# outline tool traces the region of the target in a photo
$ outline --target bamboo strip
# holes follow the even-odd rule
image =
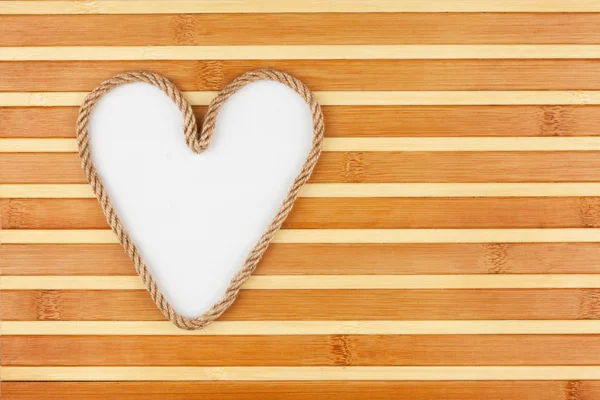
[[[586,274],[532,274],[528,275],[337,275],[263,275],[253,276],[243,285],[242,290],[258,290],[262,289],[283,290],[364,289],[498,289],[537,288],[549,289],[554,288],[600,288],[600,275]],[[137,276],[0,276],[0,289],[9,290],[143,290],[144,286]]]
[[[306,381],[389,380],[435,381],[440,380],[566,380],[600,380],[600,366],[505,366],[449,367],[414,367],[383,366],[377,367],[352,367],[1,367],[0,378],[4,381],[133,381],[137,380],[152,381],[212,381],[216,380],[249,381]]]
[[[85,60],[259,60],[339,60],[358,59],[362,60],[391,59],[589,59],[600,58],[600,45],[548,44],[536,45],[509,45],[494,44],[490,45],[241,45],[219,46],[48,46],[0,47],[0,61]]]
[[[442,335],[493,334],[534,334],[538,335],[553,334],[600,334],[600,320],[468,320],[410,321],[380,321],[217,321],[205,329],[198,331],[189,331],[178,329],[167,321],[0,321],[2,335],[326,335],[343,334],[366,335],[423,335],[438,334]]]
[[[383,198],[406,197],[585,197],[589,196],[594,197],[600,196],[600,183],[592,182],[562,183],[555,183],[364,183],[323,183],[307,184],[301,189],[300,197],[319,198],[337,197],[342,198],[363,198],[376,197]],[[94,198],[93,192],[88,184],[0,184],[0,198]]]
[[[348,106],[357,105],[500,105],[567,105],[600,104],[600,91],[589,91],[320,91],[314,92],[319,102],[323,105],[344,105]],[[1,92],[0,97],[0,107],[19,107],[34,106],[39,107],[76,106],[80,105],[87,94],[86,92]],[[189,91],[183,93],[191,105],[207,105],[217,94],[213,91]]]
[[[272,243],[533,243],[556,242],[600,242],[600,228],[555,228],[539,229],[532,229],[285,229],[278,231]],[[44,244],[54,243],[58,244],[81,243],[108,244],[117,243],[117,239],[113,232],[109,230],[91,229],[87,230],[32,230],[7,229],[0,231],[0,243],[9,244],[31,244],[35,243]]]
[[[407,151],[436,151],[440,152],[451,151],[591,151],[600,150],[600,137],[501,137],[473,138],[433,137],[421,138],[404,137],[402,138],[325,138],[323,150],[333,152],[367,151],[372,152]],[[44,138],[0,138],[0,152],[16,153],[31,152],[77,152],[77,145],[75,139],[59,138],[48,139]]]
[[[325,2],[316,0],[303,1],[299,0],[288,1],[268,0],[230,0],[225,2],[218,0],[205,0],[192,2],[184,0],[164,0],[142,1],[138,0],[68,1],[0,1],[0,14],[148,14],[171,13],[277,13],[324,13],[344,11],[345,12],[596,12],[600,11],[600,4],[592,0],[572,0],[567,2],[560,0],[506,0],[490,2],[483,2],[476,0],[457,0],[450,2],[446,0],[372,0],[367,2],[359,0],[330,0]]]

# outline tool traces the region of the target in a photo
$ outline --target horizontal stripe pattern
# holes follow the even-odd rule
[[[168,396],[173,400],[251,400],[260,392],[262,400],[273,400],[303,396],[316,400],[327,400],[334,394],[349,400],[358,400],[367,398],[371,400],[386,400],[392,397],[408,398],[456,400],[463,400],[466,396],[491,400],[502,400],[528,398],[542,400],[564,400],[567,393],[581,393],[594,399],[600,395],[600,383],[595,381],[512,381],[292,381],[288,382],[272,381],[212,381],[178,382],[161,381],[129,382],[108,381],[102,382],[3,382],[3,393],[6,398],[23,400],[28,398],[29,393],[44,393],[50,398],[59,398],[69,400],[98,396],[117,398],[131,395],[164,397]]]
[[[567,183],[600,181],[600,152],[589,151],[561,152],[475,152],[324,152],[309,180],[310,183],[487,183],[491,182],[517,183],[532,182],[545,183],[562,182]],[[55,184],[86,183],[86,179],[81,167],[77,153],[0,153],[0,184]]]
[[[413,183],[405,184],[373,183],[369,184],[351,183],[307,184],[300,190],[300,197],[317,198],[395,198],[416,197],[420,198],[435,197],[451,197],[455,198],[466,197],[574,197],[587,196],[600,197],[600,183],[592,182],[581,182],[577,183]],[[79,199],[95,197],[88,184],[0,184],[0,198],[11,199],[34,198],[32,199],[52,198],[59,199],[72,198]]]
[[[2,351],[6,366],[277,366],[281,367],[302,365],[307,366],[417,366],[522,365],[598,365],[600,358],[600,338],[591,335],[357,335],[242,335],[229,337],[221,335],[187,336],[70,336],[4,336]],[[556,348],[569,348],[570,352],[548,351]],[[387,350],[383,355],[377,351],[381,346]],[[152,348],[153,352],[144,352],[145,348]]]
[[[532,228],[530,229],[284,229],[279,231],[273,239],[273,243],[518,243],[522,242],[533,243],[556,242],[600,242],[600,228],[554,228],[540,229]],[[0,241],[5,244],[46,243],[86,243],[107,244],[118,243],[116,236],[112,231],[91,229],[85,230],[26,230],[11,229],[0,231]]]
[[[2,321],[3,334],[9,336],[54,336],[61,335],[146,336],[150,335],[183,336],[306,335],[434,335],[551,335],[600,334],[600,320],[540,320],[536,321],[510,320],[488,320],[468,321],[445,320],[441,321],[218,321],[201,331],[189,331],[178,329],[166,321]]]
[[[600,58],[600,45],[500,45],[495,45],[316,45],[222,46],[96,46],[0,47],[0,61],[82,60],[294,60],[403,59],[565,59]]]
[[[172,46],[197,45],[201,46],[264,45],[346,45],[458,44],[590,44],[597,45],[600,32],[598,13],[569,14],[565,13],[385,13],[348,13],[339,11],[335,13],[249,13],[206,14],[106,15],[0,15],[0,26],[4,27],[0,42],[1,47],[28,46]]]
[[[323,145],[323,151],[333,152],[366,151],[372,152],[383,151],[436,151],[440,152],[457,151],[594,151],[600,151],[600,137],[568,137],[560,138],[548,137],[516,138],[512,137],[500,138],[432,138],[325,138]],[[41,152],[77,152],[77,145],[75,139],[0,139],[0,152],[14,152],[18,153]]]
[[[547,106],[534,105],[526,106],[483,106],[323,106],[324,117],[327,122],[326,137],[511,137],[529,137],[596,136],[600,135],[600,106],[595,105]],[[64,107],[0,107],[0,116],[6,129],[0,130],[0,138],[75,138],[74,127],[79,109],[75,106]],[[193,107],[196,117],[201,120],[206,107]],[[94,82],[94,86],[106,76],[102,75]]]
[[[0,376],[3,381],[92,381],[173,380],[181,381],[198,380],[233,380],[240,381],[269,380],[292,381],[301,380],[321,381],[352,380],[425,380],[562,380],[600,380],[600,366],[562,366],[492,367],[488,366],[466,367],[403,367],[384,366],[380,367],[3,367],[0,371]]]
[[[600,315],[597,304],[599,289],[576,288],[576,289],[414,289],[310,290],[248,290],[240,292],[234,306],[219,318],[224,321],[252,321],[319,320],[323,321],[386,320],[406,321],[415,320],[557,320],[598,319]],[[76,321],[80,320],[97,321],[164,321],[164,317],[154,304],[145,290],[4,290],[2,316],[4,321],[26,321],[30,320],[47,321]]]
[[[506,105],[582,105],[587,104],[596,105],[600,104],[600,91],[451,91],[316,91],[315,96],[322,105],[344,105],[348,106],[363,105]],[[5,92],[0,94],[0,107],[15,107],[34,106],[38,107],[63,106],[79,106],[87,94],[86,92],[44,92],[30,93]],[[192,105],[207,105],[217,94],[213,91],[188,91],[183,94]]]
[[[377,0],[366,3],[354,0],[336,0],[325,3],[313,0],[309,1],[287,1],[283,3],[276,0],[229,1],[225,3],[217,0],[204,0],[199,5],[182,0],[170,1],[154,1],[150,3],[138,0],[107,0],[100,2],[89,1],[71,2],[62,0],[46,1],[12,1],[4,1],[0,9],[0,14],[136,14],[169,13],[239,13],[258,12],[265,13],[286,12],[303,13],[308,12],[315,13],[338,12],[342,9],[346,12],[512,12],[599,12],[600,7],[593,2],[582,0],[566,2],[558,0],[547,1],[535,0],[518,1],[506,0],[488,4],[470,0],[460,0],[449,3],[442,0],[429,0],[425,1],[413,0],[394,1],[390,0]]]
[[[471,275],[467,276],[455,275],[327,275],[277,276],[267,275],[251,277],[241,288],[245,290],[260,290],[269,289],[278,290],[364,289],[459,289],[514,288],[600,288],[600,275],[569,274],[567,275]],[[139,278],[134,276],[0,276],[0,289],[9,290],[142,290],[146,288]]]
[[[297,200],[293,210],[281,227],[285,229],[419,229],[435,228],[458,229],[555,228],[600,228],[600,197],[576,197],[570,196],[558,198],[530,197],[434,198],[377,198],[359,197],[341,198],[319,197],[304,197]],[[101,208],[95,199],[0,199],[0,222],[5,230],[18,229],[79,229],[109,229]]]
[[[259,393],[266,399],[343,397],[352,400],[404,397],[456,400],[464,398],[566,400],[599,398],[600,272],[599,172],[600,80],[596,77],[600,58],[600,7],[592,1],[535,0],[490,2],[425,0],[323,1],[136,1],[75,2],[55,1],[0,1],[0,75],[7,76],[0,85],[0,241],[2,245],[0,267],[3,396],[10,400],[24,400],[33,396],[70,398],[115,397],[247,399]],[[199,118],[215,93],[240,72],[258,67],[274,67],[294,74],[316,91],[322,103],[328,128],[323,157],[285,225],[233,307],[215,324],[200,332],[178,330],[158,312],[110,231],[80,170],[72,129],[82,97],[107,76],[127,70],[148,70],[168,75],[189,97]]]
[[[454,243],[450,244],[436,243],[410,244],[401,243],[339,244],[289,244],[275,243],[270,246],[254,274],[261,275],[419,275],[425,274],[440,275],[457,274],[461,275],[502,274],[600,274],[600,246],[596,243],[546,243]],[[118,244],[3,244],[3,256],[0,260],[0,269],[4,275],[45,275],[66,276],[71,275],[92,276],[103,275],[128,276],[137,275],[129,259]]]
[[[0,63],[0,75],[7,77],[0,82],[0,92],[41,92],[86,91],[92,90],[107,77],[127,71],[143,70],[161,73],[177,84],[180,90],[189,91],[220,90],[229,82],[246,71],[261,68],[272,68],[285,71],[297,77],[315,91],[444,91],[467,90],[471,91],[492,90],[600,90],[600,77],[597,72],[600,62],[598,58],[576,59],[382,59],[371,60],[359,59],[291,60],[278,59],[222,60],[190,60],[48,61],[6,61]],[[398,130],[407,128],[396,123],[391,128]],[[442,118],[442,114],[433,114],[434,118]],[[352,126],[346,117],[342,120]],[[417,128],[423,129],[422,122]]]

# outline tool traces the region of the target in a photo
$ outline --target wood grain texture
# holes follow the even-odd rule
[[[600,187],[598,139],[600,122],[600,6],[593,1],[536,0],[483,2],[472,0],[279,1],[273,0],[183,2],[0,1],[0,228],[0,291],[2,397],[11,400],[129,398],[169,399],[386,399],[395,397],[428,400],[488,399],[593,400],[600,398],[600,245]],[[327,125],[325,154],[286,224],[231,310],[205,332],[178,331],[160,315],[110,231],[84,180],[73,144],[77,107],[84,94],[113,73],[141,69],[167,74],[189,97],[199,118],[215,91],[246,70],[268,66],[284,70],[304,80],[322,100]]]
[[[301,275],[297,276],[281,275],[251,276],[241,288],[247,290],[258,290],[271,289],[278,290],[349,289],[353,290],[368,289],[501,289],[600,288],[600,276],[586,274],[555,274],[551,275],[525,274],[518,275],[498,274],[480,274],[467,276],[447,275]],[[0,276],[0,287],[4,290],[145,290],[143,282],[135,276],[7,276]]]
[[[323,110],[327,128],[324,134],[328,137],[401,137],[406,136],[443,137],[524,136],[599,136],[600,132],[597,128],[600,124],[600,106],[587,105],[585,106],[324,106]],[[34,138],[75,138],[74,127],[79,108],[73,107],[0,107],[0,117],[5,128],[0,130],[0,137],[5,138],[29,137]],[[201,119],[205,111],[205,107],[194,107],[195,115]]]
[[[399,151],[408,152],[425,151],[429,152],[476,151],[482,152],[535,151],[547,152],[552,151],[600,151],[600,137],[529,137],[525,138],[511,137],[476,138],[430,138],[324,138],[322,150],[326,152],[390,152]],[[0,153],[68,153],[77,152],[76,139],[60,138],[54,138],[50,139],[42,138],[33,139],[29,138],[0,138]]]
[[[479,319],[496,320],[511,319],[536,320],[600,319],[599,289],[466,289],[460,290],[262,290],[242,291],[234,305],[222,316],[221,320],[406,320],[475,320]],[[3,302],[2,319],[8,321],[47,320],[51,321],[70,320],[101,321],[131,320],[135,321],[160,320],[164,318],[155,306],[147,292],[142,290],[102,291],[69,290],[65,291],[42,290],[17,291],[5,290],[0,294]]]
[[[379,0],[364,2],[353,0],[337,0],[324,3],[317,0],[280,2],[276,0],[236,0],[225,2],[217,0],[203,0],[200,4],[182,0],[155,0],[150,3],[138,0],[106,0],[99,3],[88,0],[75,3],[63,0],[55,1],[41,0],[9,1],[5,0],[0,8],[0,13],[13,14],[141,14],[168,13],[236,13],[259,12],[265,13],[284,12],[310,13],[337,12],[341,10],[348,12],[496,12],[587,12],[600,11],[600,7],[593,2],[582,0],[574,0],[567,3],[560,0],[528,0],[524,1],[504,0],[491,3],[483,3],[471,0],[461,0],[450,2],[442,0],[404,0],[400,1],[388,0]]]
[[[600,57],[600,46],[587,44],[571,45],[559,44],[549,45],[515,44],[507,45],[475,45],[471,44],[447,45],[410,45],[245,45],[223,46],[56,46],[0,47],[0,61],[46,61],[51,60],[62,61],[103,60],[121,61],[144,60],[291,60],[347,60],[351,59],[370,60],[425,60],[442,59],[451,60],[474,59],[581,59],[585,58],[596,59]]]
[[[600,197],[600,182],[592,182],[532,183],[527,183],[362,183],[337,183],[306,184],[299,193],[299,197],[310,198],[378,198],[382,199],[395,198],[413,198],[417,197],[426,198],[466,198],[493,197],[502,198],[525,197]],[[95,198],[90,186],[86,184],[0,184],[0,199],[86,199]],[[20,141],[29,139],[15,139]],[[0,139],[1,142],[9,139]]]
[[[0,15],[0,24],[3,28],[3,33],[0,37],[0,46],[146,46],[169,45],[232,45],[369,44],[563,44],[598,44],[600,37],[600,16],[596,13],[569,14],[553,13],[370,13],[364,14],[339,12],[331,14],[173,14],[147,15]]]
[[[416,335],[391,335],[381,336],[359,335],[290,335],[280,336],[97,336],[2,336],[2,366],[245,366],[314,366],[437,365],[461,366],[478,365],[600,365],[600,337],[590,335]],[[384,354],[380,353],[380,348],[386,348]],[[565,353],[564,348],[572,349]]]
[[[551,198],[544,197],[512,198],[492,198],[299,198],[283,227],[289,229],[334,229],[345,228],[356,229],[433,228],[555,228],[600,227],[600,197],[573,197]],[[109,229],[101,208],[96,199],[0,199],[0,219],[3,229]]]
[[[218,90],[244,72],[252,69],[269,67],[285,71],[301,79],[313,90],[528,90],[600,90],[600,60],[513,60],[509,59],[493,60],[363,60],[304,60],[282,61],[278,60],[182,61],[20,61],[0,63],[0,76],[6,77],[0,82],[0,91],[90,91],[106,78],[123,72],[141,70],[165,74],[183,91]]]
[[[481,105],[548,105],[552,106],[569,105],[600,105],[600,90],[574,91],[516,91],[512,90],[498,91],[459,91],[455,91],[315,91],[314,95],[321,105],[328,106],[334,105],[349,106],[408,106]],[[89,92],[0,92],[0,107],[21,107],[26,106],[47,107],[77,106],[83,102]],[[217,91],[184,91],[183,95],[191,105],[196,106],[209,104],[217,94]]]
[[[192,331],[178,329],[166,321],[2,321],[3,333],[8,336],[62,336],[66,335],[99,336],[205,336],[324,335],[499,335],[596,335],[600,333],[600,320],[457,320],[365,321],[314,321],[217,321],[204,330]]]
[[[123,400],[140,395],[151,400],[163,399],[167,396],[174,400],[216,399],[223,400],[238,400],[255,399],[257,395],[266,400],[279,400],[283,399],[298,400],[309,398],[319,400],[330,399],[337,395],[349,400],[384,400],[394,397],[410,398],[424,400],[462,400],[468,397],[483,398],[490,400],[519,400],[525,398],[541,400],[592,400],[600,396],[600,383],[593,381],[449,381],[442,382],[383,381],[366,382],[354,381],[337,382],[333,381],[323,382],[163,382],[3,382],[3,397],[8,400],[28,400],[43,393],[49,398],[59,398],[67,400],[82,399],[100,400],[109,397],[116,400]]]
[[[310,183],[374,183],[395,182],[399,183],[424,182],[591,182],[600,180],[600,152],[590,151],[586,152],[510,152],[324,152],[310,179]],[[80,165],[80,161],[76,153],[0,153],[0,183],[85,183],[85,177]]]
[[[600,151],[600,137],[500,137],[478,138],[460,138],[434,137],[420,138],[416,137],[402,138],[345,138],[324,138],[322,150],[326,152],[392,152],[396,151],[409,152],[425,151],[430,152],[474,151],[485,152],[506,152],[539,151],[543,152],[556,151]],[[69,153],[77,152],[76,140],[68,138],[35,138],[0,138],[0,153]]]
[[[220,381],[225,380],[248,381],[263,381],[267,380],[286,381],[351,381],[398,380],[437,381],[460,380],[464,381],[479,380],[491,381],[520,379],[525,380],[597,380],[600,376],[600,368],[595,366],[419,366],[349,366],[317,367],[212,367],[91,367],[12,367],[2,367],[0,376],[5,381],[135,381],[139,380],[150,381]]]
[[[427,244],[286,244],[274,243],[269,248],[254,274],[261,275],[343,274],[536,274],[600,273],[600,247],[594,243],[553,243]],[[3,244],[3,255],[0,259],[0,271],[6,275],[106,275],[127,276],[136,275],[132,265],[120,246],[115,244],[102,245],[98,244]]]
[[[580,242],[591,243],[600,242],[600,228],[527,228],[489,229],[473,228],[467,229],[443,228],[403,228],[401,229],[281,229],[274,236],[271,243],[307,244],[312,243],[353,243],[357,244],[364,243],[504,243],[575,243]],[[114,244],[119,243],[117,236],[111,229],[96,229],[62,230],[6,229],[0,232],[0,240],[6,244]]]

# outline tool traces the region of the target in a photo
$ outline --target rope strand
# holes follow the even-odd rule
[[[243,283],[251,276],[273,238],[289,214],[301,188],[309,178],[321,153],[324,131],[323,117],[320,106],[309,89],[299,80],[286,73],[270,69],[258,69],[241,75],[225,87],[210,103],[200,133],[192,108],[177,87],[162,75],[149,72],[130,72],[117,75],[103,82],[86,97],[81,107],[76,125],[77,141],[82,167],[109,224],[125,251],[133,262],[136,270],[153,300],[165,317],[181,328],[191,330],[202,329],[222,315],[234,302]],[[216,117],[221,106],[235,93],[248,84],[259,80],[272,80],[286,85],[298,93],[308,104],[312,113],[313,135],[312,147],[300,172],[291,186],[285,199],[270,224],[249,254],[244,263],[232,279],[223,297],[201,316],[196,318],[188,318],[176,312],[163,295],[120,220],[91,160],[90,140],[88,130],[89,121],[92,110],[103,95],[118,86],[136,82],[144,82],[158,87],[179,107],[184,119],[184,139],[188,147],[195,153],[200,153],[208,148],[215,129]]]

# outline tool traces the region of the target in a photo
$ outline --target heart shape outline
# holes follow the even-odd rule
[[[298,79],[284,72],[271,69],[258,69],[243,74],[224,87],[210,103],[200,130],[191,106],[176,86],[165,77],[159,74],[150,72],[129,72],[120,74],[106,80],[85,97],[80,109],[76,125],[76,133],[79,155],[86,178],[101,206],[107,221],[125,251],[133,262],[137,273],[142,280],[151,297],[164,316],[180,328],[188,330],[202,329],[217,319],[233,304],[242,285],[252,274],[275,235],[289,214],[302,187],[307,181],[312,173],[321,153],[324,134],[324,122],[320,105],[308,87]],[[261,80],[270,80],[282,83],[298,93],[308,104],[311,112],[313,124],[313,138],[311,148],[301,169],[288,191],[287,195],[271,222],[232,279],[224,295],[199,317],[189,318],[175,311],[163,294],[143,260],[136,246],[123,226],[116,212],[92,161],[88,125],[92,110],[104,94],[121,85],[137,82],[143,82],[159,87],[177,106],[184,116],[184,138],[187,145],[195,154],[201,153],[208,148],[213,134],[219,109],[232,95],[248,84]]]

